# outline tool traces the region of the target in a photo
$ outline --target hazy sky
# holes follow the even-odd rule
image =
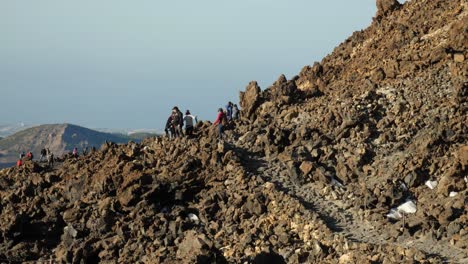
[[[257,80],[264,90],[282,74],[290,78],[299,73],[302,67],[320,60],[355,31],[368,27],[376,11],[375,0],[331,0],[323,1],[301,0],[244,0],[236,1],[202,0],[198,1],[120,0],[45,0],[37,1],[15,0],[0,0],[0,124],[25,122],[35,124],[68,122],[93,128],[163,128],[172,106],[177,105],[184,111],[189,109],[200,118],[214,120],[217,109],[229,101],[237,102],[239,93],[252,80]]]

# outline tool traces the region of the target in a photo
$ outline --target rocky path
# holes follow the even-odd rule
[[[245,162],[247,167],[251,168],[252,172],[261,175],[266,179],[274,183],[277,188],[297,200],[305,207],[310,210],[317,212],[331,230],[340,234],[352,241],[380,245],[391,244],[399,246],[403,248],[414,248],[432,255],[438,255],[447,261],[444,263],[468,263],[468,253],[458,248],[451,245],[449,241],[443,240],[437,241],[430,237],[417,240],[408,235],[402,235],[396,239],[392,238],[392,233],[396,230],[389,230],[389,226],[384,226],[377,222],[373,223],[363,218],[361,213],[344,200],[350,198],[343,196],[344,192],[337,187],[328,186],[321,190],[313,183],[302,183],[298,175],[287,168],[287,166],[278,162],[267,162],[264,157],[256,156],[250,156]],[[397,223],[392,228],[398,229],[402,227]]]

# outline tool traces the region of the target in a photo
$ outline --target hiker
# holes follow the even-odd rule
[[[238,104],[234,104],[232,112],[232,116],[233,120],[238,120],[240,116],[240,111],[237,105]]]
[[[227,105],[226,106],[226,115],[227,121],[231,121],[232,120],[233,108],[233,103],[229,101]]]
[[[26,157],[27,159],[32,161],[33,159],[33,154],[30,150],[26,155]]]
[[[82,151],[82,155],[85,156],[88,154],[88,147],[86,146]]]
[[[19,159],[16,164],[18,167],[22,166],[22,161],[23,160]]]
[[[181,118],[177,110],[175,109],[172,110],[171,121],[171,127],[173,131],[173,138],[180,137],[182,133],[181,134],[180,120]]]
[[[48,150],[47,159],[47,163],[49,167],[53,167],[54,159],[54,155],[49,151]]]
[[[77,156],[78,158],[78,151],[76,147],[74,147],[72,154],[72,156],[76,158]]]
[[[185,115],[183,119],[185,123],[185,134],[188,136],[192,136],[194,128],[197,122],[197,117],[192,115],[189,110],[186,110],[186,111]]]
[[[44,147],[42,150],[41,148],[40,154],[40,158],[39,162],[41,162],[45,159],[47,154],[47,151]]]
[[[22,159],[25,157],[25,152],[23,152],[25,151],[21,152],[19,158]]]
[[[173,109],[174,110],[176,111],[178,115],[179,125],[179,136],[182,136],[183,134],[182,130],[183,130],[184,119],[183,118],[184,116],[182,112],[181,112],[177,106],[174,106]]]
[[[221,140],[223,137],[223,125],[225,124],[226,120],[226,115],[223,110],[224,109],[220,108],[218,110],[218,114],[216,119],[213,124],[214,125],[218,125],[218,136]]]
[[[165,132],[167,137],[170,138],[174,137],[174,134],[175,132],[172,126],[172,114],[168,117],[165,128]]]

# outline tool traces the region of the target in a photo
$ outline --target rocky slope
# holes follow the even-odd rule
[[[413,0],[401,6],[397,1],[379,0],[375,20],[368,29],[354,34],[321,62],[304,68],[299,75],[288,81],[283,75],[274,84],[263,91],[252,81],[241,95],[243,120],[227,132],[225,141],[217,141],[214,128],[208,123],[201,124],[195,139],[154,138],[126,145],[104,144],[100,151],[75,159],[68,159],[50,170],[28,161],[24,167],[0,170],[0,261],[26,261],[144,263],[437,263],[468,263],[466,167],[468,162],[466,99],[467,1]]]

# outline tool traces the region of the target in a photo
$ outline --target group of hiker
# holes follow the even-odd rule
[[[39,162],[47,162],[48,166],[53,166],[54,161],[54,157],[53,153],[48,149],[50,148],[42,148],[40,152],[40,157]],[[16,164],[18,165],[16,166],[21,166],[23,165],[23,161],[30,160],[28,161],[32,161],[34,157],[33,153],[30,151],[29,150],[26,154],[24,151],[20,153],[19,158]]]
[[[184,136],[192,137],[198,121],[196,116],[191,114],[190,110],[186,110],[185,115],[179,110],[178,106],[174,106],[171,113],[166,122],[165,129],[165,133],[167,137],[172,138],[176,138]],[[224,110],[223,108],[218,108],[218,113],[216,119],[213,124],[214,126],[218,126],[218,137],[222,140],[225,126],[240,118],[240,111],[237,105],[229,101]],[[185,134],[184,131],[184,124],[185,126]]]
[[[197,122],[198,124],[197,116],[191,114],[190,110],[186,110],[184,115],[177,106],[174,106],[169,117],[168,117],[165,128],[166,136],[172,139],[184,136],[192,137],[196,128]],[[223,108],[219,108],[213,126],[217,126],[218,136],[219,139],[223,139],[224,131],[227,126],[232,125],[235,121],[240,119],[240,111],[237,105],[230,102]],[[39,162],[47,162],[48,167],[52,167],[54,162],[54,156],[48,148],[41,149]],[[33,160],[33,153],[30,151],[26,153],[22,152],[17,162],[17,166],[22,166],[24,160]],[[75,146],[71,153],[71,157],[78,158],[78,150]],[[83,155],[87,155],[88,149],[87,147],[83,149]],[[94,152],[96,148],[92,147],[92,152]]]
[[[46,162],[49,167],[52,167],[54,163],[54,155],[50,150],[49,148],[44,148],[40,150],[40,155],[39,162],[41,163]],[[26,153],[24,151],[19,154],[19,159],[16,164],[18,166],[22,166],[25,160],[26,161],[32,161],[34,157],[33,153],[30,151]],[[71,153],[67,154],[70,155],[68,156],[74,158],[78,158],[79,155],[77,147],[74,147]],[[85,147],[82,151],[82,155],[84,156],[88,154],[88,147]],[[96,151],[96,148],[93,146],[91,149],[92,153]]]
[[[231,103],[233,102],[228,102],[228,103],[225,108],[226,109],[220,108],[218,109],[218,113],[216,119],[213,124],[213,125],[218,126],[218,135],[219,139],[223,139],[224,131],[226,125],[232,124],[236,119],[237,121],[240,117],[240,111],[236,104]]]
[[[174,106],[172,110],[171,114],[168,118],[166,123],[165,130],[166,135],[170,138],[175,138],[180,137],[184,135],[183,130],[184,124],[185,122],[185,135],[189,137],[192,136],[197,122],[197,117],[191,114],[190,110],[186,110],[185,115],[181,112],[177,106]]]

